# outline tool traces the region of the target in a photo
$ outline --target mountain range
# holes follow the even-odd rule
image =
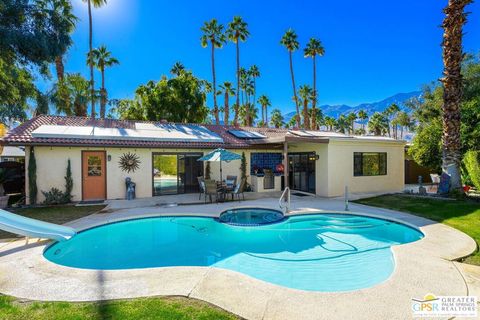
[[[377,102],[367,103],[362,103],[356,106],[351,106],[343,104],[341,105],[321,105],[320,107],[324,115],[332,117],[337,118],[342,114],[347,114],[351,112],[357,113],[362,109],[366,111],[369,116],[376,112],[382,112],[392,104],[394,103],[398,105],[402,111],[407,109],[405,102],[413,98],[422,99],[422,91],[412,91],[414,92],[403,93],[399,93]],[[296,112],[292,111],[287,113],[283,115],[286,123],[294,116]]]

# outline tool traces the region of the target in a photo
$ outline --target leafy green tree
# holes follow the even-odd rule
[[[231,82],[225,81],[224,83],[220,85],[220,89],[219,94],[223,94],[224,96],[224,109],[223,107],[224,115],[224,124],[227,125],[229,124],[230,112],[229,102],[230,96],[234,95],[235,93],[235,88],[234,90],[233,85]]]
[[[240,41],[245,42],[250,34],[248,30],[248,24],[239,16],[235,16],[232,22],[229,23],[226,32],[228,39],[233,42],[236,46],[236,74],[237,84],[236,103],[234,109],[234,125],[238,125],[238,120],[240,104],[240,67],[240,52],[239,43]]]
[[[422,126],[418,126],[416,133],[408,150],[409,155],[411,155],[415,161],[422,166],[433,169],[439,172],[441,167],[441,148],[442,126],[440,119],[431,120],[428,125]]]
[[[278,128],[282,128],[280,127],[284,126],[284,118],[280,110],[279,109],[275,109],[273,110],[272,110],[270,123],[273,127]]]
[[[215,119],[216,124],[219,125],[219,111],[217,103],[216,81],[215,66],[215,48],[222,48],[226,40],[226,37],[224,31],[224,26],[218,23],[216,18],[204,23],[204,25],[200,28],[203,33],[201,40],[201,44],[205,49],[209,44],[211,48],[212,79],[213,96],[214,106],[213,111]]]
[[[265,95],[261,95],[258,100],[258,102],[261,106],[262,110],[262,126],[268,126],[268,107],[271,106],[271,103],[269,98]]]
[[[316,109],[318,96],[318,92],[316,86],[316,56],[324,56],[325,50],[320,40],[313,38],[311,38],[307,44],[304,50],[304,57],[307,58],[311,57],[313,62],[313,91],[312,104],[313,114],[316,114]],[[316,117],[312,117],[312,121],[311,126],[312,130],[317,128]]]
[[[86,56],[92,55],[93,47],[93,27],[92,4],[94,8],[99,8],[107,4],[107,0],[81,0],[87,2],[88,6],[89,26],[89,50]],[[93,60],[89,62],[90,72],[90,78],[91,112],[91,117],[95,119],[95,92],[94,69]]]
[[[292,84],[294,96],[294,100],[296,108],[296,115],[297,127],[301,127],[301,119],[296,89],[295,80],[293,66],[293,60],[292,58],[293,52],[299,49],[298,37],[294,30],[290,29],[285,32],[280,42],[286,48],[289,53],[289,61]]]
[[[310,100],[313,100],[313,97],[314,93],[312,89],[309,85],[301,85],[299,89],[299,94],[302,100],[303,104],[303,128],[306,130],[310,129],[310,125],[309,110],[308,105]]]
[[[389,129],[389,122],[387,117],[384,113],[376,112],[370,117],[370,118],[367,126],[369,131],[374,133],[374,135],[381,136],[386,135]]]
[[[112,57],[111,52],[104,46],[100,46],[89,53],[87,60],[87,65],[94,65],[101,73],[100,106],[100,118],[105,119],[106,107],[108,100],[108,96],[107,91],[105,85],[105,68],[120,64],[116,58]]]

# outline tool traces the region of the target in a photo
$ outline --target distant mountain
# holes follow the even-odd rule
[[[397,104],[402,110],[406,110],[405,102],[412,98],[417,98],[421,99],[422,95],[422,91],[413,91],[415,92],[403,93],[399,93],[380,101],[371,103],[363,103],[356,106],[343,105],[324,105],[320,106],[320,107],[324,114],[334,118],[338,118],[342,114],[347,114],[351,112],[355,112],[357,113],[362,109],[366,111],[369,116],[376,112],[382,112],[389,106],[393,103]],[[284,114],[284,121],[287,122],[295,115],[295,111]]]

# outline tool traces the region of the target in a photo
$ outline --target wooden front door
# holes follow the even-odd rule
[[[106,174],[105,151],[82,151],[82,196],[83,200],[101,200],[106,199]]]

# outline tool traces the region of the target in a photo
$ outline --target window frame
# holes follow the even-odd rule
[[[388,175],[388,153],[386,152],[354,152],[353,155],[353,176],[356,177],[369,177],[384,176]],[[365,174],[363,168],[364,154],[377,154],[379,160],[378,164],[380,169],[381,165],[380,161],[381,157],[379,155],[383,154],[384,156],[385,162],[384,166],[385,168],[384,173],[374,174]],[[355,169],[356,167],[355,163],[356,157],[359,153],[361,156],[361,164],[360,166],[362,170],[361,174],[357,174]]]

